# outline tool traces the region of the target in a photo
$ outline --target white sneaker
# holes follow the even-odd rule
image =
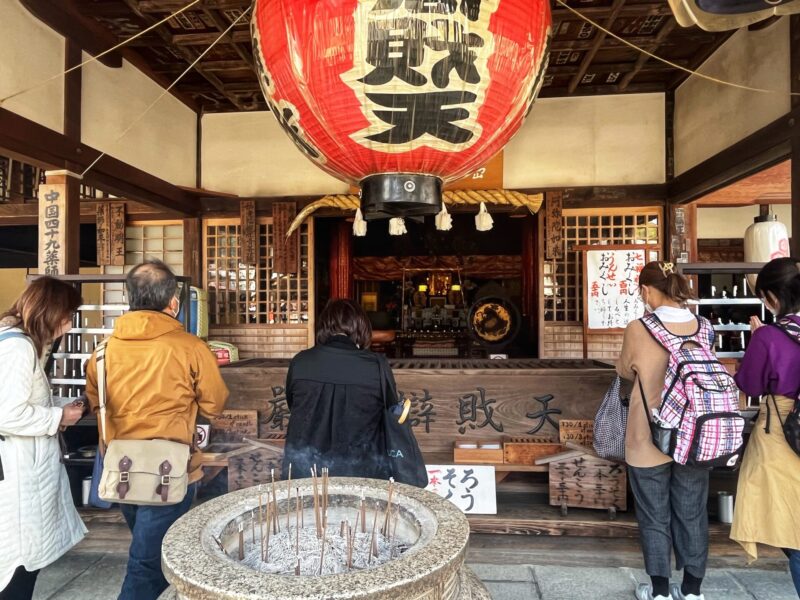
[[[651,584],[647,583],[642,583],[637,586],[635,594],[636,600],[673,600],[673,596],[665,596],[661,595],[655,596],[652,595],[652,588]]]
[[[671,589],[671,594],[674,600],[705,600],[703,594],[697,595],[692,594],[684,595],[681,590],[680,584],[674,583],[670,585]]]

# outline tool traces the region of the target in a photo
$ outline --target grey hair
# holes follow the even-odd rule
[[[143,310],[162,311],[168,307],[170,302],[177,292],[177,278],[166,264],[158,260],[147,260],[134,267],[128,274],[126,280],[130,310],[135,311]]]

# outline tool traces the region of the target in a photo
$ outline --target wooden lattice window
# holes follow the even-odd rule
[[[313,235],[313,224],[304,224],[300,231],[300,255],[298,273],[294,275],[281,275],[273,271],[273,235],[272,218],[260,218],[257,223],[259,243],[259,260],[257,266],[241,264],[239,219],[212,220],[205,222],[205,281],[209,296],[210,323],[217,325],[273,324],[289,324],[300,325],[309,323],[311,279],[313,275],[310,266],[310,240]]]
[[[582,280],[583,269],[581,252],[573,250],[578,246],[604,243],[611,244],[651,244],[659,248],[662,243],[663,211],[659,208],[638,209],[567,209],[562,212],[564,253],[561,259],[543,261],[543,316],[545,321],[556,322],[581,322],[583,317]]]

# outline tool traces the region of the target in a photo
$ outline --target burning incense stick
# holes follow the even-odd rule
[[[346,523],[343,519],[341,522],[340,520],[340,537],[344,538],[345,532]]]
[[[299,555],[299,539],[300,525],[301,517],[300,519],[301,512],[300,497],[299,488],[296,488],[295,516],[296,536],[296,550]],[[288,532],[288,526],[287,529]]]
[[[323,527],[327,527],[327,520],[328,498],[328,478],[329,470],[326,466],[322,471],[323,477],[323,496],[322,513],[324,516]]]
[[[279,523],[278,505],[277,502],[276,488],[274,472],[274,468],[271,468],[272,498],[273,498],[274,508],[272,515],[273,515],[274,526],[274,530],[276,534],[280,532]]]
[[[271,506],[268,500],[267,509],[267,530],[265,546],[265,553],[263,559],[264,562],[268,562],[269,558],[269,550],[271,530],[272,521],[271,514]]]
[[[368,549],[369,555],[368,564],[372,565],[371,564],[373,555],[375,552],[376,534],[378,514],[378,506],[376,502],[374,517],[371,536],[370,537],[370,544]]]
[[[239,561],[244,561],[244,522],[240,522],[238,525],[238,553]]]
[[[350,525],[348,520],[347,525],[347,541],[348,539],[347,548],[347,566],[349,572],[352,568],[353,544],[353,529]]]
[[[393,558],[395,550],[396,530],[397,528],[398,518],[397,511],[395,511],[393,529],[391,538],[390,543],[390,553],[389,558]]]
[[[321,534],[320,512],[318,492],[318,484],[316,472],[315,468],[311,470],[312,476],[313,491],[314,501],[314,509],[315,523],[317,535],[318,539]]]
[[[264,513],[263,509],[262,486],[260,485],[258,486],[259,496],[258,495],[259,503],[259,520],[260,542],[261,550],[260,556],[263,560],[264,552]]]
[[[360,502],[361,530],[362,534],[366,532],[366,513],[365,496],[363,490]]]
[[[291,492],[292,466],[290,462],[288,469],[287,489],[286,512],[286,528],[288,533],[290,525],[290,517],[291,513],[290,506]]]
[[[394,490],[394,479],[390,477],[389,481],[388,492],[388,497],[384,522],[381,532],[385,537],[388,537],[390,524],[390,513],[392,505],[392,501]]]
[[[299,556],[296,561],[295,572],[295,576],[299,576],[300,574],[300,561]]]
[[[325,545],[327,529],[323,529],[322,536],[321,551],[320,560],[319,575],[322,575],[324,560]]]
[[[255,514],[255,510],[254,508],[251,512],[251,522],[252,536],[251,540],[253,545],[255,544],[255,520],[256,522]]]

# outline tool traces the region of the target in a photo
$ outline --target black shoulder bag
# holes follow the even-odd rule
[[[424,460],[410,423],[407,419],[408,410],[404,403],[398,402],[398,395],[393,380],[390,376],[388,363],[385,357],[381,355],[377,355],[378,364],[384,402],[384,435],[385,457],[389,472],[395,481],[423,488],[427,487],[428,479]]]
[[[792,450],[798,455],[800,455],[800,394],[796,394],[793,406],[791,410],[784,420],[782,420],[774,394],[770,391],[769,395],[772,400],[778,419],[782,427],[785,439]],[[800,344],[800,327],[795,322],[788,318],[784,317],[772,326],[777,327],[796,343]],[[767,418],[765,428],[766,433],[770,433],[770,424],[771,418],[769,402],[769,397],[767,400]]]

